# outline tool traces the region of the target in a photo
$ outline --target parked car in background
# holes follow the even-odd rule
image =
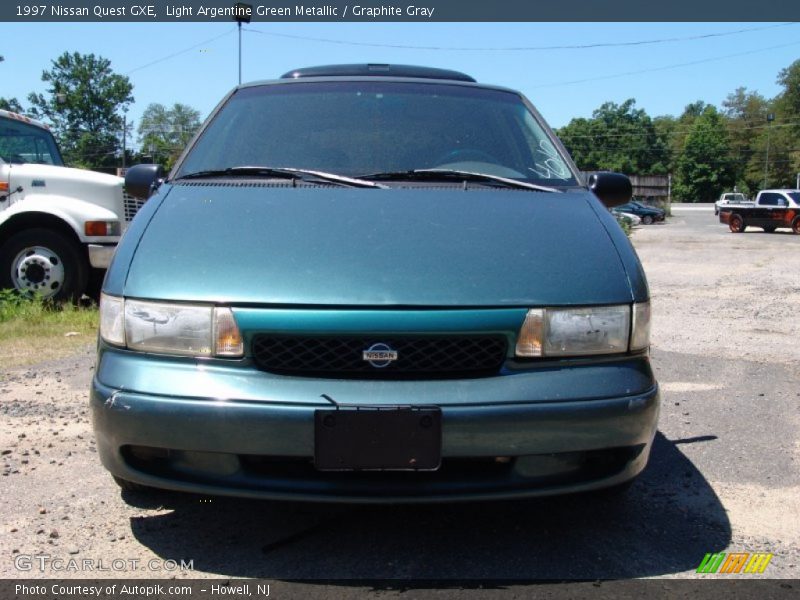
[[[779,228],[791,228],[794,233],[800,234],[800,190],[794,189],[759,190],[755,202],[745,206],[724,206],[720,208],[719,218],[720,222],[728,224],[731,232],[738,233],[744,232],[747,226],[761,227],[766,233],[772,233]]]
[[[124,489],[140,485],[215,494],[312,501],[404,502],[470,500],[564,493],[620,486],[639,474],[647,462],[657,426],[660,392],[649,362],[650,302],[644,271],[630,243],[607,209],[631,199],[631,183],[623,174],[592,174],[586,186],[564,148],[530,103],[517,91],[479,83],[461,72],[395,65],[339,65],[295,70],[277,80],[240,85],[224,98],[123,238],[102,287],[97,364],[90,399],[100,459]],[[125,188],[140,199],[149,197],[160,176],[155,167],[143,164],[128,170]]]
[[[641,218],[641,223],[646,225],[665,220],[665,212],[663,209],[645,205],[635,200],[632,200],[617,207],[619,211],[633,214]]]
[[[718,215],[721,207],[726,206],[753,206],[753,200],[748,200],[744,194],[736,192],[731,193],[723,193],[715,203],[715,215]]]
[[[618,208],[620,207],[616,207],[611,209],[612,214],[619,220],[626,222],[630,227],[636,226],[640,225],[642,221],[640,217],[632,213],[623,211]]]

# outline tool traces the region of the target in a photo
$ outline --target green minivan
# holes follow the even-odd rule
[[[304,68],[274,80],[238,86],[222,100],[166,177],[153,165],[134,166],[126,175],[126,192],[146,201],[120,243],[103,283],[97,363],[90,399],[100,458],[122,488],[157,488],[260,498],[348,502],[422,502],[507,498],[621,487],[645,468],[657,425],[660,395],[649,361],[650,302],[644,272],[633,248],[607,208],[630,200],[631,184],[623,174],[597,173],[584,181],[561,144],[526,97],[512,90],[478,83],[461,72],[421,67],[367,64]]]

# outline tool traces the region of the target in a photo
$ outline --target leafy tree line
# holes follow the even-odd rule
[[[138,153],[132,152],[134,124],[126,119],[127,111],[134,101],[132,84],[128,78],[113,71],[109,60],[95,55],[65,52],[53,61],[50,68],[44,71],[41,78],[47,85],[46,93],[30,93],[27,98],[29,105],[26,109],[17,98],[0,98],[0,108],[24,114],[47,123],[51,128],[58,142],[65,160],[68,165],[107,170],[122,165],[123,137],[127,138],[125,163],[129,165],[138,162],[153,161],[170,167],[200,125],[200,113],[188,106],[176,102],[171,109],[156,103],[150,104],[144,112],[138,128],[138,139],[141,149]]]
[[[581,170],[611,170],[640,175],[673,175],[673,197],[686,201],[710,201],[735,188],[751,196],[764,187],[794,187],[800,168],[800,59],[780,72],[777,79],[783,90],[775,97],[768,99],[741,86],[728,95],[720,108],[698,101],[688,105],[680,116],[660,116],[652,118],[631,99],[619,104],[607,101],[595,111],[590,119],[576,118],[557,132]]]

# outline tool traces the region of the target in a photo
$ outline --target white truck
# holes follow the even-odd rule
[[[720,222],[727,224],[733,233],[743,233],[748,226],[753,226],[761,228],[768,233],[772,233],[779,228],[790,228],[795,233],[800,235],[800,190],[794,189],[773,189],[759,191],[754,202],[747,206],[725,206],[720,208]]]
[[[0,289],[16,289],[56,300],[78,299],[86,288],[90,267],[106,269],[122,233],[142,203],[124,195],[122,178],[86,170],[65,167],[58,146],[48,127],[41,122],[0,109]]]
[[[722,193],[720,197],[715,203],[715,215],[719,215],[720,208],[728,206],[750,206],[755,205],[753,201],[746,198],[744,194],[738,192]]]

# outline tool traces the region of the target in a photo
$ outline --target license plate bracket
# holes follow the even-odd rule
[[[323,471],[353,471],[372,470],[431,471],[439,468],[441,460],[441,409],[437,407],[419,407],[403,406],[383,407],[341,406],[335,409],[320,409],[315,411],[315,437],[314,464],[317,469]]]

